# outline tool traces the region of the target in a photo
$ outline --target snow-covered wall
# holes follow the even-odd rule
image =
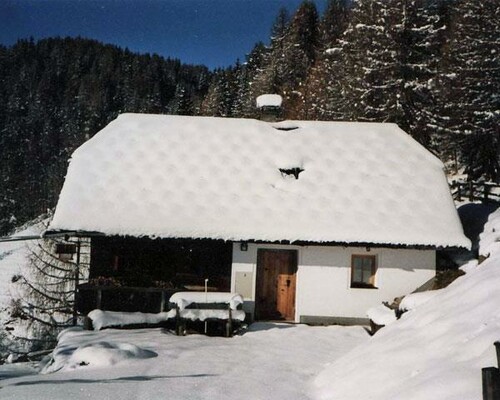
[[[241,251],[239,243],[234,243],[231,283],[231,292],[238,291],[236,279],[238,273],[247,273],[252,282],[252,297],[245,296],[245,309],[252,313],[254,308],[258,249],[293,249],[298,251],[298,266],[296,286],[296,321],[309,317],[366,318],[366,310],[384,301],[390,301],[395,297],[410,293],[435,275],[435,250],[371,248],[369,252],[363,247],[299,246],[260,244],[248,243],[248,251]],[[351,288],[351,258],[352,254],[361,254],[376,255],[378,267],[375,284],[378,289],[369,289]]]

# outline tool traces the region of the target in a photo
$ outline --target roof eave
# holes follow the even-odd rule
[[[62,231],[47,231],[43,236],[48,238],[65,236],[80,237],[128,237],[158,239],[183,240],[213,240],[229,242],[243,242],[259,244],[275,244],[299,246],[325,246],[348,247],[382,248],[405,249],[430,250],[437,250],[459,248],[467,248],[466,246],[462,246],[455,244],[441,245],[410,243],[381,243],[365,241],[354,242],[340,241],[325,241],[303,240],[273,240],[222,238],[218,237],[170,237],[143,235],[130,235],[108,234],[92,231]]]

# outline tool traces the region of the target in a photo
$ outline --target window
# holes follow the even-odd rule
[[[372,255],[352,255],[351,274],[351,288],[375,288],[375,277],[377,268],[376,263],[376,256]]]
[[[77,253],[76,244],[58,243],[55,246],[55,253],[59,255],[58,256],[60,260],[65,262],[69,261],[73,259],[73,254]]]

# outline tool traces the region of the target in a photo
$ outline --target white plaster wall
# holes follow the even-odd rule
[[[253,297],[245,299],[245,310],[253,313],[255,294],[255,287],[257,252],[258,248],[285,249],[294,249],[298,251],[298,262],[296,304],[296,321],[299,321],[301,315],[314,316],[347,317],[366,318],[366,312],[369,308],[379,304],[383,301],[391,301],[395,297],[410,293],[435,275],[435,250],[427,250],[372,248],[368,253],[364,247],[293,246],[257,244],[249,243],[247,251],[241,251],[239,242],[233,244],[233,259],[231,283],[231,290],[235,291],[235,273],[239,271],[253,273]],[[352,254],[368,254],[377,256],[376,289],[368,289],[350,288],[351,258]]]

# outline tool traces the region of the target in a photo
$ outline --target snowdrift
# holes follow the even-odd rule
[[[322,399],[424,400],[433,399],[455,400],[472,399],[481,399],[481,368],[496,365],[494,342],[500,339],[500,252],[497,248],[500,228],[500,209],[490,216],[481,240],[488,243],[490,257],[477,267],[473,263],[465,268],[467,274],[459,278],[446,288],[421,302],[415,301],[401,319],[380,331],[373,337],[327,367],[315,380],[316,396]]]
[[[82,337],[80,328],[69,328],[59,334],[57,347],[54,351],[50,360],[41,370],[42,374],[50,373],[60,371],[69,371],[81,368],[87,369],[108,367],[118,364],[130,362],[137,359],[144,359],[157,357],[157,353],[153,351],[145,349],[133,344],[124,342],[116,342],[108,340],[95,341],[94,337],[90,335]]]

